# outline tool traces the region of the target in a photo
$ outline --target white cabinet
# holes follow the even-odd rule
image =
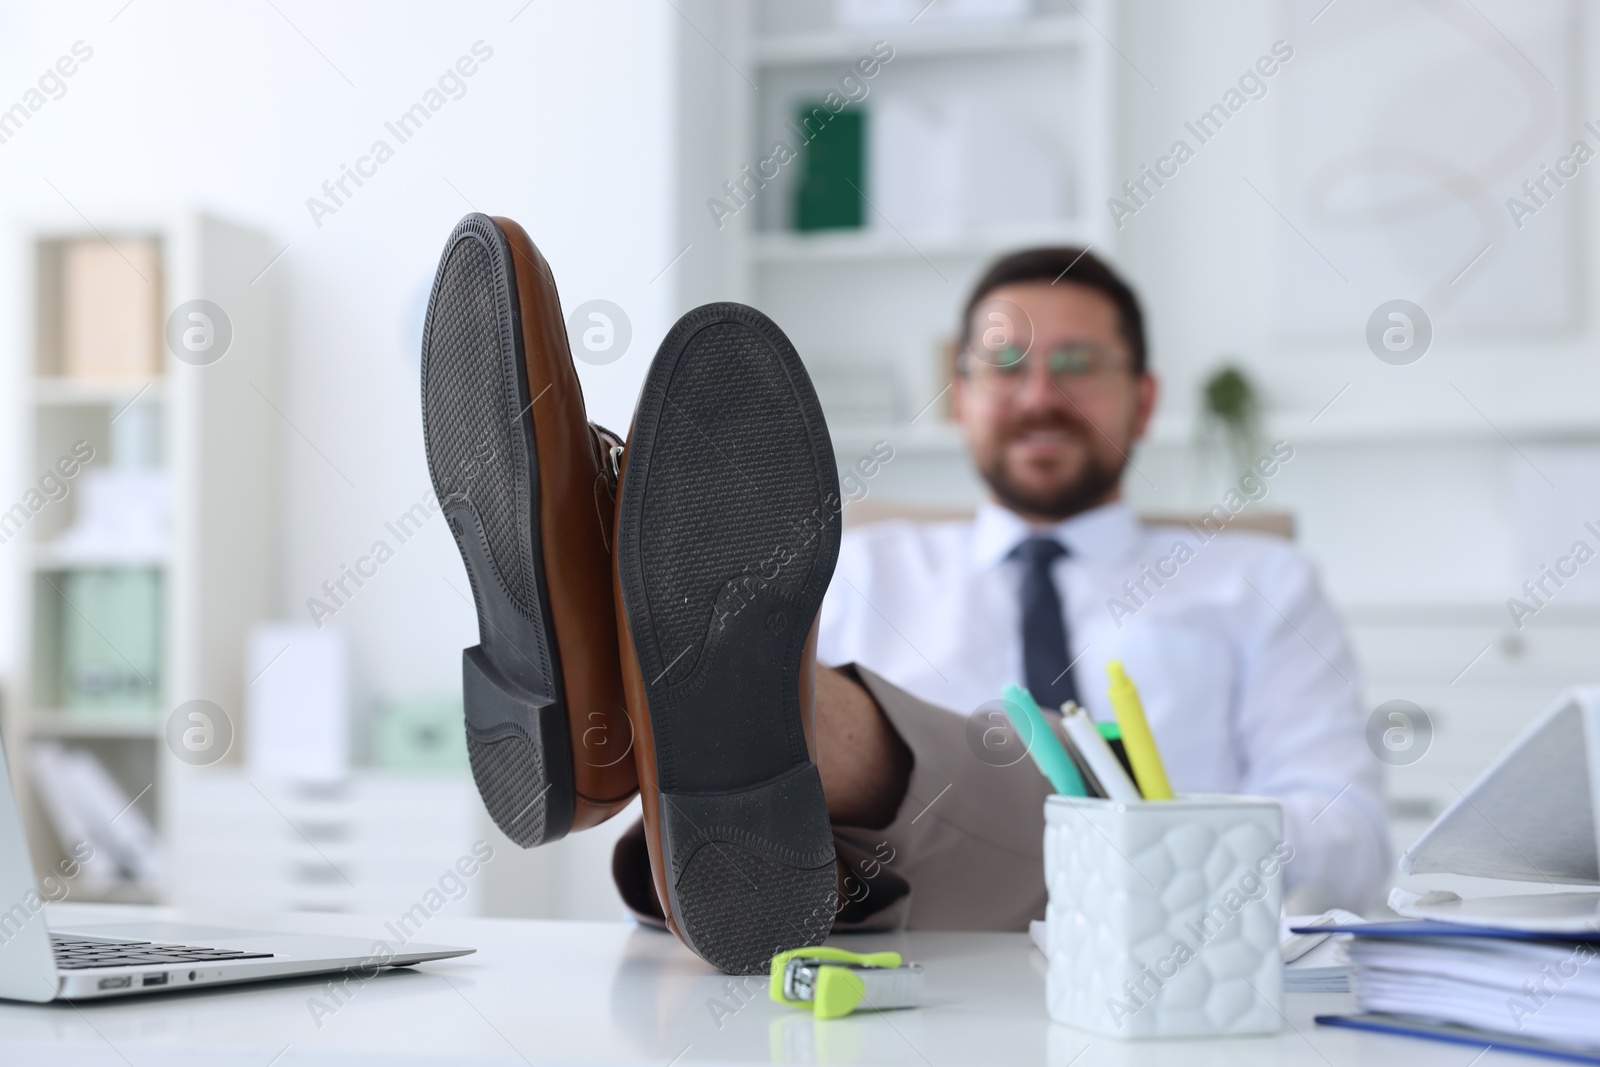
[[[482,833],[479,802],[471,778],[363,771],[339,782],[323,783],[254,780],[236,768],[174,771],[167,819],[170,862],[169,902],[179,906],[237,908],[247,910],[310,910],[398,916],[420,904],[431,914],[446,906],[453,915],[480,914],[485,869],[494,863],[495,850]]]
[[[1370,605],[1345,611],[1365,687],[1365,707],[1375,710],[1390,701],[1410,701],[1426,716],[1412,725],[1431,734],[1414,742],[1419,747],[1395,757],[1388,771],[1389,815],[1397,852],[1406,848],[1439,813],[1457,798],[1566,687],[1600,680],[1595,651],[1600,645],[1600,611],[1585,606],[1555,607],[1518,631],[1503,604],[1476,603],[1455,605]],[[1385,720],[1385,727],[1406,728],[1399,720]]]

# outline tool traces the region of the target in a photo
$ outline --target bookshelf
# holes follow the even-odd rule
[[[54,865],[65,849],[32,770],[35,745],[55,744],[92,753],[162,842],[173,817],[173,775],[184,769],[168,749],[168,718],[179,704],[197,697],[215,702],[238,722],[244,703],[243,655],[248,627],[272,616],[276,601],[280,418],[263,398],[279,397],[278,299],[274,274],[261,272],[278,251],[266,234],[206,214],[172,212],[97,218],[90,228],[75,214],[30,223],[12,233],[10,273],[19,280],[17,389],[9,415],[15,419],[14,459],[0,511],[0,558],[11,590],[7,690],[1,723],[38,868]],[[74,890],[75,899],[163,900],[168,890],[158,877]]]
[[[990,260],[1006,251],[1037,244],[1074,243],[1111,251],[1112,233],[1103,205],[1113,182],[1114,5],[1106,0],[1046,0],[987,6],[1013,9],[1013,17],[939,19],[943,9],[986,6],[945,4],[917,19],[850,26],[849,0],[694,0],[683,5],[678,45],[678,109],[681,117],[677,201],[680,258],[668,271],[683,309],[716,299],[748,302],[773,317],[795,343],[817,384],[842,466],[875,440],[889,440],[897,451],[892,493],[970,503],[977,492],[945,403],[950,345],[966,289]],[[786,163],[731,216],[710,210],[709,200],[727,198],[725,183],[770,158],[774,141],[792,137],[799,105],[824,98],[880,41],[893,50],[846,108],[865,114],[864,222],[860,227],[797,231],[795,204],[806,161]],[[1009,219],[987,185],[970,179],[942,201],[955,211],[907,218],[905,190],[917,182],[878,180],[871,162],[893,157],[887,115],[909,113],[952,122],[966,114],[965,149],[1020,145],[1047,168],[1054,209]],[[939,167],[912,168],[934,184]]]

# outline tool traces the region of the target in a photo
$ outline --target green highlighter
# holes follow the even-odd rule
[[[1087,796],[1087,791],[1079,771],[1046,721],[1042,712],[1028,691],[1014,684],[1008,684],[1003,691],[1002,698],[1006,712],[1020,735],[1028,739],[1028,751],[1036,765],[1058,794],[1077,797]]]

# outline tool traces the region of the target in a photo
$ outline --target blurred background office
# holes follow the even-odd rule
[[[616,918],[609,846],[628,820],[525,854],[494,831],[476,801],[459,731],[459,651],[477,639],[466,578],[429,490],[419,420],[418,339],[436,257],[455,219],[479,209],[521,221],[554,267],[592,417],[622,431],[653,348],[678,314],[708,299],[741,299],[774,316],[811,366],[846,478],[847,521],[970,511],[980,492],[945,407],[956,316],[967,285],[993,255],[1028,244],[1086,244],[1122,268],[1145,298],[1162,404],[1125,484],[1142,513],[1181,517],[1243,502],[1250,524],[1295,538],[1314,558],[1354,637],[1401,848],[1565,685],[1594,680],[1600,604],[1600,379],[1591,304],[1597,282],[1591,160],[1600,147],[1596,19],[1576,0],[1162,0],[521,0],[473,5],[110,0],[67,7],[7,4],[0,43],[0,639],[4,734],[43,872],[76,855],[72,897],[391,913],[411,907],[481,838],[495,855],[444,907],[483,914]],[[1230,498],[1250,460],[1281,440],[1294,451],[1276,475]]]

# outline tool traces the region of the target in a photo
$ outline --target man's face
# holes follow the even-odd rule
[[[1032,520],[1058,520],[1119,497],[1121,476],[1135,440],[1143,435],[1154,406],[1157,385],[1151,374],[1133,374],[1130,351],[1121,333],[1116,305],[1100,291],[1069,283],[1028,282],[995,288],[974,311],[964,372],[953,385],[954,407],[978,470],[999,502]]]

